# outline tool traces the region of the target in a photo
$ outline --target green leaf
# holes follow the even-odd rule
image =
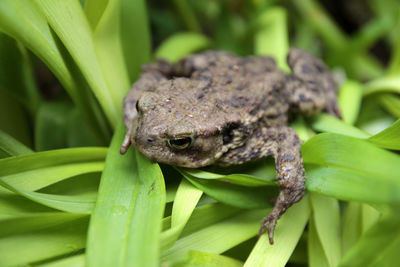
[[[66,144],[67,120],[73,106],[68,103],[56,102],[48,102],[42,104],[39,109],[36,115],[35,126],[35,151],[43,151],[47,150],[64,148]]]
[[[12,136],[25,145],[31,147],[32,142],[30,130],[28,126],[28,120],[27,115],[20,104],[9,94],[5,91],[0,91],[0,130]]]
[[[71,221],[84,217],[86,215],[78,214],[55,212],[36,212],[36,213],[13,215],[8,218],[4,218],[0,219],[0,237],[9,236],[37,231],[51,227],[60,225],[65,223]]]
[[[154,266],[158,265],[159,236],[161,229],[161,222],[165,201],[165,189],[161,171],[157,164],[153,164],[147,159],[130,149],[126,155],[120,155],[119,148],[125,133],[124,125],[121,123],[115,134],[107,156],[105,168],[102,175],[97,203],[91,219],[87,244],[86,262],[88,266],[126,266],[139,265]]]
[[[199,230],[212,225],[232,216],[243,210],[227,205],[217,202],[218,203],[206,204],[202,206],[196,207],[184,228],[181,234],[181,238],[194,233]]]
[[[376,79],[366,84],[363,92],[364,96],[367,96],[375,93],[386,92],[400,93],[400,76],[393,76],[391,77],[385,77]]]
[[[0,239],[0,266],[6,266],[27,265],[31,263],[49,258],[54,257],[81,250],[85,245],[88,217],[85,216],[65,223],[47,227],[37,231],[27,232],[22,231],[21,233],[11,235]]]
[[[311,219],[309,223],[308,230],[308,241],[307,245],[308,245],[307,249],[308,255],[308,263],[310,267],[328,267],[330,266],[328,261],[327,256],[324,250],[315,227],[315,224],[313,219]]]
[[[195,186],[201,190],[206,194],[223,203],[235,206],[236,207],[249,209],[270,207],[271,205],[269,201],[276,196],[278,191],[275,186],[261,187],[246,187],[240,186],[226,182],[224,182],[209,180],[194,178],[184,175],[185,178],[189,181]]]
[[[360,239],[346,254],[338,265],[342,267],[349,266],[353,267],[364,266],[394,266],[397,264],[398,248],[400,244],[400,230],[398,226],[400,221],[397,212],[394,214],[387,214],[380,219],[375,225],[368,230],[366,232]]]
[[[191,7],[191,6],[188,1],[184,0],[172,0],[173,4],[184,25],[187,30],[194,32],[200,32],[201,30],[201,26],[199,22],[196,17],[196,15]]]
[[[312,193],[310,196],[310,200],[313,212],[312,215],[313,226],[315,229],[318,241],[322,247],[323,252],[327,260],[328,265],[333,267],[337,265],[341,258],[340,225],[340,215],[339,204],[337,200],[332,198],[327,197]]]
[[[97,134],[93,130],[87,123],[82,117],[81,111],[75,107],[69,112],[67,120],[66,139],[66,143],[67,147],[74,147],[97,146],[103,146],[106,144],[102,138]]]
[[[355,127],[345,123],[337,118],[326,114],[321,114],[314,117],[311,125],[314,129],[323,132],[327,132],[341,134],[362,139],[370,142],[380,147],[395,150],[400,150],[400,120],[398,120],[390,126],[373,136]]]
[[[62,42],[80,69],[97,98],[105,113],[111,125],[115,126],[116,123],[121,116],[120,106],[121,108],[121,89],[117,89],[111,90],[104,77],[104,75],[95,52],[96,50],[93,42],[92,33],[81,6],[79,2],[75,0],[62,1],[40,0],[35,0],[36,5],[45,17],[50,25]]]
[[[142,0],[131,1],[129,0],[121,0],[121,40],[125,62],[131,83],[135,81],[140,71],[140,67],[151,60],[151,38],[146,5],[146,1]]]
[[[233,174],[225,175],[204,171],[199,169],[177,168],[178,171],[184,175],[189,176],[193,178],[203,179],[218,180],[238,185],[253,187],[271,185],[276,185],[275,178],[275,172],[273,175],[266,177],[260,177],[252,175],[244,174]]]
[[[273,267],[285,266],[289,259],[299,240],[310,215],[310,209],[307,195],[298,203],[294,205],[285,212],[279,220],[274,234],[274,245],[270,245],[269,243],[267,234],[262,235],[257,242],[245,263],[244,266],[275,266]]]
[[[400,165],[400,157],[395,154],[376,147],[376,146],[367,142],[350,137],[333,134],[321,134],[315,136],[303,145],[302,151],[308,178],[306,181],[307,189],[310,191],[344,200],[350,200],[374,203],[399,203],[400,179],[398,169]]]
[[[96,54],[103,71],[103,74],[108,85],[115,100],[113,101],[119,101],[115,104],[118,109],[122,108],[121,104],[124,96],[130,87],[130,84],[126,68],[122,49],[121,38],[121,0],[109,0],[107,5],[104,10],[104,11],[95,28],[93,28],[93,33],[94,45],[96,49]],[[94,9],[98,9],[97,1],[95,5],[85,6],[85,11],[87,11],[91,8]]]
[[[22,196],[15,194],[4,188],[0,186],[0,207],[1,213],[0,218],[8,218],[16,216],[24,215],[32,213],[41,213],[56,212],[56,210],[50,208],[39,204],[28,199]]]
[[[153,163],[142,155],[136,149],[136,157],[138,169],[139,182],[140,188],[138,189],[131,226],[129,230],[130,234],[126,248],[127,252],[125,266],[132,266],[133,264],[153,266],[159,266],[159,254],[160,247],[159,240],[161,229],[161,221],[164,212],[165,198],[165,188],[164,179],[160,168],[157,163]]]
[[[362,97],[362,85],[356,81],[348,80],[341,87],[339,93],[338,100],[340,109],[342,114],[343,120],[346,123],[352,125],[356,122],[360,109]]]
[[[41,264],[42,267],[84,267],[85,265],[85,256],[84,254],[81,254],[77,255],[61,259],[62,260],[58,260],[45,264]]]
[[[206,48],[210,46],[210,40],[203,35],[195,33],[177,33],[170,37],[161,44],[157,49],[155,53],[155,58],[162,58],[173,62],[177,61],[187,55],[198,51]]]
[[[173,265],[175,267],[185,266],[189,267],[200,267],[204,266],[211,267],[218,267],[222,266],[227,267],[239,267],[243,266],[243,263],[239,261],[229,257],[215,254],[202,252],[198,251],[189,251],[186,256],[185,260],[177,264]]]
[[[193,212],[203,192],[192,185],[184,179],[182,179],[175,196],[175,201],[174,199],[171,217],[171,228],[161,234],[161,250],[165,250],[172,246],[176,240],[177,240]]]
[[[379,95],[379,98],[380,102],[385,109],[391,114],[397,118],[400,118],[400,99],[398,95],[397,94],[387,93],[383,93]]]
[[[400,119],[393,124],[389,127],[387,128],[383,131],[375,135],[368,138],[367,140],[383,148],[393,149],[396,150],[400,150]]]
[[[85,2],[84,9],[87,19],[93,31],[95,30],[104,13],[106,8],[110,1],[111,0],[86,0]]]
[[[3,157],[14,156],[32,154],[33,152],[32,150],[21,143],[4,132],[0,130],[0,154],[6,155]]]
[[[108,130],[103,117],[99,112],[97,104],[93,101],[92,96],[88,94],[87,85],[77,67],[64,47],[60,44],[60,40],[54,35],[45,18],[38,8],[34,1],[20,0],[5,0],[0,2],[0,30],[14,38],[20,42],[38,56],[49,68],[62,84],[81,111],[88,123],[94,130],[96,134],[101,133],[103,138],[108,138]],[[79,30],[82,27],[78,26]]]
[[[31,200],[49,207],[59,210],[74,213],[89,214],[93,209],[95,203],[96,197],[94,196],[71,196],[55,195],[39,193],[22,190],[10,184],[0,180],[0,185],[8,189],[13,192],[23,196]]]
[[[343,227],[342,234],[342,250],[344,254],[356,243],[363,233],[364,233],[379,219],[380,213],[369,205],[360,203],[350,202],[348,204],[343,217],[342,223]]]
[[[16,42],[16,41],[4,34],[0,33],[0,90],[4,90],[11,94],[22,104],[29,110],[30,114],[34,114],[40,104],[41,98],[33,76],[32,65],[29,58],[27,50]]]
[[[250,210],[252,211],[241,212],[236,215],[186,236],[178,240],[173,247],[163,253],[160,260],[165,264],[175,262],[183,259],[186,253],[192,250],[196,250],[209,253],[219,254],[231,248],[256,235],[259,229],[261,219],[267,214],[267,210]]]
[[[76,148],[74,149],[64,149],[37,153],[2,159],[0,161],[0,176],[2,181],[18,187],[22,190],[34,191],[69,177],[84,173],[98,172],[102,170],[104,163],[101,161],[104,160],[107,148]]]
[[[277,62],[278,67],[286,71],[289,71],[286,61],[287,54],[289,50],[289,46],[287,24],[287,17],[286,10],[282,8],[278,7],[268,8],[265,12],[261,13],[257,21],[258,32],[255,35],[255,54],[260,55],[265,55],[272,56]]]
[[[312,120],[311,127],[315,130],[321,132],[325,132],[341,134],[362,139],[367,138],[371,135],[337,118],[327,114],[321,114],[313,117]]]

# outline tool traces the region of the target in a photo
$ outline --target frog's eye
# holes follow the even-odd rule
[[[135,106],[137,112],[139,112],[139,102],[137,99]]]
[[[169,146],[175,149],[182,150],[188,148],[192,143],[192,137],[188,136],[184,136],[182,137],[178,137],[174,139],[169,139],[168,142]]]

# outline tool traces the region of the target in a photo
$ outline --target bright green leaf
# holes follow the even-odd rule
[[[162,58],[173,62],[178,60],[191,53],[193,53],[206,48],[210,46],[210,40],[203,35],[195,33],[177,33],[166,40],[158,47],[155,53],[155,58]]]

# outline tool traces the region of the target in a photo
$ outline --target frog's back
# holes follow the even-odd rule
[[[212,103],[221,110],[227,113],[236,114],[240,117],[243,123],[261,123],[267,126],[274,126],[286,124],[288,106],[285,100],[286,98],[283,88],[286,75],[276,67],[275,61],[271,57],[253,56],[243,58],[224,52],[205,52],[203,55],[211,58],[210,63],[207,68],[194,71],[190,78],[196,80],[208,83],[206,87],[198,88],[197,95],[197,99],[199,104],[207,102]]]

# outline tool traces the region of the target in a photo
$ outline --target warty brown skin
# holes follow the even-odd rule
[[[301,199],[304,194],[305,173],[300,148],[300,141],[295,131],[287,126],[288,113],[316,114],[324,110],[333,115],[340,116],[336,98],[337,87],[330,72],[321,60],[304,51],[292,48],[288,55],[288,62],[293,74],[287,74],[277,68],[273,59],[269,57],[253,56],[242,58],[225,52],[209,51],[187,57],[175,64],[163,61],[144,66],[142,74],[124,99],[124,122],[128,130],[120,153],[125,153],[131,143],[142,153],[154,161],[185,167],[196,168],[214,164],[225,166],[240,164],[269,156],[275,157],[276,171],[280,192],[271,213],[264,218],[260,231],[260,235],[268,230],[270,243],[273,244],[273,233],[278,219],[290,206]],[[169,143],[182,138],[191,141],[189,145],[177,148]]]

